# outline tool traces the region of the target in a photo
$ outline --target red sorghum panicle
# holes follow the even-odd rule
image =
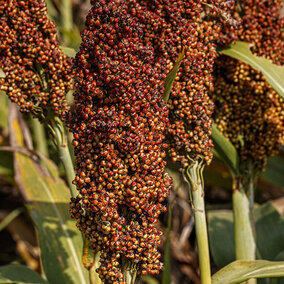
[[[87,17],[86,28],[82,33],[82,43],[79,52],[76,56],[75,63],[77,73],[75,87],[75,107],[67,123],[73,133],[76,159],[76,177],[74,181],[79,191],[79,195],[71,200],[71,214],[77,221],[77,226],[91,243],[91,248],[96,252],[100,252],[101,265],[98,270],[101,279],[106,283],[124,283],[122,265],[125,260],[135,266],[139,275],[149,273],[158,273],[162,267],[158,250],[161,233],[154,225],[157,221],[160,213],[167,210],[162,203],[168,195],[171,179],[164,171],[165,167],[164,133],[168,122],[168,111],[163,100],[164,83],[165,75],[161,72],[162,60],[154,54],[154,50],[144,39],[143,25],[136,22],[128,12],[129,8],[124,1],[113,0],[109,1],[100,0],[91,2],[93,6]]]
[[[161,1],[129,0],[131,14],[146,26],[145,36],[154,47],[156,54],[167,59],[166,74],[171,70],[180,52],[184,47],[185,53],[168,102],[170,113],[170,125],[168,129],[168,138],[170,142],[169,153],[174,162],[179,161],[184,168],[189,165],[191,160],[200,157],[210,164],[212,157],[211,151],[213,144],[210,138],[212,121],[213,103],[208,95],[209,90],[213,89],[212,80],[213,64],[217,55],[216,48],[216,43],[219,39],[219,35],[222,30],[230,31],[235,23],[231,18],[229,12],[234,7],[234,1],[179,1],[165,0]]]
[[[70,59],[62,53],[58,45],[55,26],[47,17],[46,5],[43,0],[30,0],[26,1],[14,0],[0,0],[0,68],[5,72],[5,78],[0,78],[0,90],[5,91],[9,97],[11,101],[19,105],[22,112],[29,112],[38,117],[46,116],[48,112],[52,111],[51,117],[54,114],[59,116],[66,108],[66,94],[72,87],[72,72]]]
[[[261,73],[256,71],[248,65],[225,56],[221,56],[216,63],[216,69],[215,90],[213,98],[216,105],[215,118],[219,128],[228,139],[234,144],[238,151],[243,162],[252,161],[257,170],[262,170],[266,163],[268,157],[278,152],[279,145],[283,144],[284,130],[284,102],[272,88],[267,83]],[[274,63],[282,66],[284,62],[284,44],[283,37],[284,19],[280,17],[279,13],[282,1],[270,1],[240,1],[239,11],[239,16],[242,20],[242,25],[240,29],[237,33],[238,39],[250,43],[252,52],[256,55],[265,57]]]

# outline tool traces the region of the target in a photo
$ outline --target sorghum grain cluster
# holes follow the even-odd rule
[[[72,76],[71,61],[64,55],[59,47],[57,39],[55,25],[47,18],[46,3],[42,0],[29,0],[25,1],[17,0],[0,0],[0,68],[5,72],[5,77],[0,79],[0,90],[5,91],[9,97],[11,101],[19,105],[22,112],[30,112],[34,115],[40,118],[50,112],[58,116],[67,108],[66,103],[66,94],[72,87]]]
[[[219,35],[222,30],[224,34],[230,31],[235,24],[229,13],[234,6],[234,1],[174,1],[166,0],[160,1],[130,0],[130,13],[140,22],[144,24],[146,29],[145,36],[154,48],[157,55],[166,59],[166,75],[170,72],[176,61],[178,56],[184,48],[185,54],[175,80],[168,104],[170,112],[170,124],[167,137],[170,142],[169,154],[174,162],[179,161],[183,167],[189,166],[191,159],[204,159],[208,164],[213,157],[211,151],[213,144],[210,138],[212,121],[211,117],[214,107],[213,103],[208,95],[209,90],[213,90],[212,77],[214,60],[217,56],[216,43],[219,39]]]
[[[213,94],[213,98],[216,105],[215,118],[219,128],[224,134],[236,147],[240,155],[243,162],[252,161],[256,170],[262,170],[266,163],[268,157],[278,152],[279,145],[283,144],[284,130],[284,102],[279,96],[267,83],[261,73],[256,71],[246,64],[222,55],[216,63],[216,70],[215,91]],[[256,55],[265,57],[278,65],[283,65],[284,61],[284,44],[283,37],[284,19],[279,16],[282,1],[252,1],[242,0],[240,4],[238,12],[243,24],[240,29],[236,31],[239,40],[250,43],[252,52]]]
[[[136,268],[138,275],[149,273],[158,273],[162,266],[158,249],[161,233],[154,225],[157,221],[160,213],[166,210],[163,202],[168,195],[171,179],[164,171],[165,167],[164,132],[168,122],[168,111],[163,100],[164,82],[165,76],[162,70],[163,60],[154,54],[154,49],[144,39],[143,25],[139,23],[128,13],[129,8],[125,1],[112,0],[110,1],[98,0],[91,2],[93,6],[86,19],[86,28],[82,33],[82,44],[75,60],[76,71],[75,96],[75,108],[67,122],[74,135],[74,141],[76,160],[76,177],[74,181],[79,191],[79,195],[71,200],[71,214],[77,221],[77,225],[91,243],[91,248],[96,252],[100,252],[100,266],[98,270],[101,279],[106,283],[125,283],[122,267],[125,260]]]

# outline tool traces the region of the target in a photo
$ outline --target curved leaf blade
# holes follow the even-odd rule
[[[224,267],[236,259],[235,257],[234,240],[234,234],[233,215],[231,211],[227,210],[210,210],[207,212],[208,226],[209,239],[210,249],[211,255],[214,261],[218,268]]]
[[[184,47],[178,56],[177,60],[174,65],[172,69],[167,76],[165,80],[165,89],[163,97],[165,102],[167,103],[170,95],[170,93],[178,71],[181,64],[183,58],[185,54],[185,49]]]
[[[228,265],[213,275],[212,280],[212,284],[225,284],[223,283],[230,284],[239,283],[247,280],[253,278],[279,277],[284,277],[284,262],[274,262],[263,260],[248,261],[238,260]]]
[[[248,64],[255,69],[259,71],[263,74],[267,81],[280,96],[284,98],[284,66],[278,66],[274,64],[267,59],[262,57],[259,57],[255,55],[250,51],[249,44],[241,41],[237,41],[228,47],[219,50],[220,53],[234,58]]]
[[[258,257],[262,259],[273,261],[282,261],[283,259],[279,258],[279,252],[284,251],[284,220],[283,218],[276,209],[272,202],[267,202],[255,208],[255,212],[254,216],[256,227]],[[231,210],[209,210],[207,216],[211,255],[218,268],[224,267],[235,260],[234,241],[234,231],[233,214]]]
[[[211,137],[213,141],[215,150],[223,161],[227,164],[231,171],[234,175],[238,175],[239,173],[239,157],[236,149],[233,145],[217,128],[216,124],[213,124],[212,129],[212,133]]]
[[[262,178],[269,182],[269,183],[282,188],[283,190],[284,188],[284,169],[283,171],[284,157],[281,155],[277,155],[279,156],[276,156],[268,158],[268,162],[265,168],[265,172],[262,172],[260,175]]]
[[[76,229],[75,222],[70,219],[69,210],[70,193],[64,181],[60,179],[57,167],[48,159],[42,156],[42,161],[37,160],[34,156],[29,156],[23,153],[15,152],[14,157],[16,180],[19,187],[23,195],[29,204],[28,206],[29,212],[38,230],[42,255],[41,255],[45,273],[47,278],[50,283],[78,283],[87,284],[87,270],[82,266],[81,259],[83,244],[82,237],[79,231]],[[15,109],[13,108],[14,115],[10,115],[11,143],[13,147],[24,147],[22,130],[16,115]]]
[[[47,283],[39,274],[32,270],[22,265],[14,264],[10,264],[12,265],[8,265],[2,266],[0,268],[0,283],[19,283],[38,284],[47,284]]]

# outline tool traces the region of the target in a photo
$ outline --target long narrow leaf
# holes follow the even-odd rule
[[[40,275],[34,271],[22,265],[13,264],[11,265],[0,266],[0,283],[19,283],[38,284],[47,284],[47,282],[43,279],[42,279]]]
[[[233,174],[238,175],[239,173],[239,157],[237,151],[231,142],[227,139],[224,136],[217,128],[218,127],[214,124],[213,124],[212,128],[212,132],[211,139],[212,137],[214,143],[214,147],[216,151],[221,158],[227,165],[230,169]]]
[[[250,66],[259,71],[263,74],[267,81],[282,98],[284,98],[284,66],[278,66],[274,64],[267,59],[253,55],[249,48],[249,44],[241,41],[237,41],[228,47],[219,50],[219,52],[225,55],[232,57],[250,65]]]
[[[268,162],[265,168],[265,172],[261,173],[260,176],[261,177],[270,183],[277,186],[282,188],[283,190],[284,188],[284,170],[283,172],[284,157],[280,155],[272,157],[271,156],[268,160]]]
[[[1,155],[0,164],[0,172],[1,178],[3,178],[8,181],[13,183],[13,170],[14,172],[13,165],[13,154],[7,151],[1,151],[1,149],[0,150],[0,157]],[[0,92],[0,127],[4,130],[8,130],[8,98],[5,92],[1,91]],[[5,141],[3,138],[1,142],[0,140],[0,148],[5,145]],[[0,70],[0,79],[1,77],[1,68]]]
[[[255,212],[254,217],[256,225],[257,244],[258,256],[260,258],[271,261],[283,261],[279,256],[279,252],[284,251],[284,220],[271,202],[268,202],[255,208]],[[233,213],[229,210],[210,210],[207,215],[208,221],[209,236],[210,242],[211,255],[218,268],[221,268],[227,265],[231,262],[235,260],[234,243],[234,234]]]
[[[164,94],[163,96],[166,103],[167,103],[168,100],[170,95],[171,90],[173,86],[174,80],[175,82],[176,75],[178,71],[183,58],[185,54],[185,49],[184,47],[178,56],[177,60],[174,65],[172,69],[167,76],[165,80],[165,89]]]
[[[284,262],[274,262],[262,260],[248,261],[242,260],[238,260],[228,265],[213,275],[212,280],[212,284],[233,284],[242,282],[252,278],[280,277],[284,277]]]
[[[15,209],[7,215],[0,223],[0,232],[5,229],[8,225],[22,213],[24,212],[24,209],[21,207]]]
[[[40,163],[36,157],[32,157],[15,151],[14,156],[16,180],[19,187],[24,197],[29,203],[28,209],[33,220],[38,230],[42,255],[41,255],[45,273],[47,278],[50,283],[76,283],[84,284],[88,283],[87,278],[87,271],[81,266],[81,253],[83,245],[81,234],[76,228],[74,223],[69,216],[69,205],[70,196],[69,191],[64,181],[60,179],[58,171],[53,162],[43,157]],[[15,147],[24,147],[21,125],[20,125],[15,111],[12,111],[10,117],[11,144]]]

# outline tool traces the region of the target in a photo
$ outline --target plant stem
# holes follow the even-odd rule
[[[96,270],[98,268],[99,264],[100,253],[99,252],[94,255],[93,251],[89,251],[91,250],[89,248],[90,244],[89,240],[83,237],[84,239],[83,251],[82,258],[82,262],[84,266],[88,271],[89,269],[89,274],[90,284],[100,284],[102,283]]]
[[[135,284],[137,271],[134,263],[132,263],[128,260],[125,258],[122,259],[122,264],[123,266],[122,271],[124,275],[125,281],[128,284]]]
[[[72,4],[71,0],[62,0],[62,8],[61,12],[62,20],[62,26],[64,30],[68,31],[72,30],[73,23],[73,19],[72,14],[73,14],[72,9]]]
[[[233,177],[233,203],[234,225],[234,234],[235,244],[236,260],[255,260],[256,256],[256,236],[254,220],[254,214],[253,210],[254,200],[254,179],[253,175],[248,171],[245,176]],[[253,284],[257,283],[255,279],[250,279],[244,283]]]
[[[72,182],[75,177],[75,173],[73,164],[72,160],[68,146],[66,137],[62,123],[59,121],[57,119],[52,128],[54,131],[54,135],[59,154],[60,154],[60,158],[62,162],[65,169],[66,177],[67,181],[70,191],[72,197],[76,197],[77,196],[77,192],[76,187]]]
[[[33,137],[35,142],[35,146],[36,150],[43,154],[46,158],[47,157],[49,156],[48,149],[45,132],[44,127],[44,125],[39,122],[38,119],[32,118],[31,116],[30,122],[31,120],[31,125],[33,133]]]
[[[71,0],[62,0],[62,7],[61,11],[62,23],[62,27],[64,31],[64,33],[72,31],[73,24],[72,9],[72,5]],[[68,35],[67,37],[65,33],[64,36],[65,42],[67,38],[68,40]]]
[[[203,176],[203,167],[202,162],[194,161],[192,166],[187,170],[187,177],[191,183],[192,203],[195,221],[195,227],[197,242],[199,259],[200,275],[202,284],[210,284],[211,282],[210,258],[209,253],[208,235],[207,230],[205,210],[204,199],[204,192],[202,174]]]
[[[94,257],[94,262],[90,270],[89,269],[89,274],[90,284],[101,284],[102,282],[97,272],[96,273],[96,269],[99,267],[99,263],[100,253],[97,253]]]
[[[95,265],[93,265],[89,271],[89,274],[90,284],[101,284],[102,282],[100,278],[99,277],[98,273],[96,272],[97,266]]]

